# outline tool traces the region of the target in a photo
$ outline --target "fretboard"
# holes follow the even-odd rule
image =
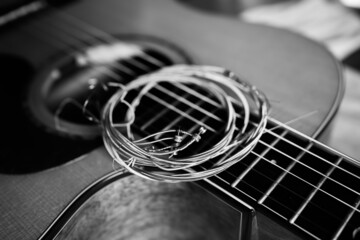
[[[257,210],[266,212],[278,220],[314,239],[357,239],[360,235],[360,168],[356,161],[335,151],[316,141],[270,118],[267,128],[260,140],[250,154],[223,172],[209,179],[214,184],[230,196],[235,196],[240,201],[245,201]],[[223,125],[222,118],[224,114],[212,97],[205,91],[180,84],[174,86],[169,84],[162,84],[161,86],[157,86],[144,96],[143,103],[137,107],[137,120],[133,129],[141,134],[147,135],[154,132],[181,127],[191,132],[196,130],[200,125],[206,127],[210,132],[203,136],[203,140],[194,147],[199,148],[205,147],[221,133]]]
[[[281,124],[275,120],[271,120],[266,131],[253,151],[246,157],[225,171],[210,179],[210,180],[224,188],[228,193],[236,196],[243,200],[248,199],[254,207],[269,212],[277,218],[298,229],[314,239],[357,239],[360,225],[360,168],[352,159],[337,152],[312,139],[305,136]]]

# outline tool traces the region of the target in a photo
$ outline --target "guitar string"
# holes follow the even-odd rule
[[[261,143],[265,145],[269,146],[269,149],[274,150],[280,153],[286,157],[290,160],[299,164],[303,165],[303,166],[315,171],[319,174],[326,179],[329,179],[337,183],[341,186],[346,188],[359,195],[357,191],[350,188],[349,188],[336,180],[333,179],[324,174],[323,174],[301,162],[300,162],[292,157],[289,156],[285,153],[275,148],[270,146],[265,142],[261,140],[260,141]],[[315,190],[318,187],[293,173],[280,166],[275,164],[274,166],[275,166],[280,169],[284,172],[286,172],[307,184],[311,185]],[[357,211],[359,211],[354,208],[349,204],[347,203],[335,196],[322,189],[318,189],[322,192],[338,201],[343,204]],[[252,153],[258,155],[261,159],[265,160],[273,165],[272,161],[266,158],[259,155],[253,151],[252,152]],[[288,189],[290,192],[294,192],[280,184],[278,184],[278,185]],[[267,176],[266,176],[269,180],[273,181],[275,179],[272,179]],[[258,173],[263,175],[263,174],[256,170],[254,170]],[[273,134],[275,134],[271,131],[268,131]],[[233,174],[231,174],[235,177],[238,177]],[[302,198],[302,196],[298,195],[298,196]]]
[[[181,121],[181,118],[176,118],[169,121],[169,123],[164,127],[164,131],[165,130],[169,129],[177,124]],[[200,95],[199,94],[198,99],[195,103],[195,104],[199,106],[204,103],[204,95]],[[197,127],[195,124],[194,126],[187,131],[190,133],[192,133],[196,131]],[[181,98],[187,96],[191,96],[191,94],[187,91],[183,92],[187,95],[179,96],[179,98]],[[189,108],[185,111],[188,114],[192,114],[190,113],[194,110],[190,108]],[[183,89],[191,89],[186,86],[186,85],[175,84],[173,85],[180,86],[184,86],[187,87]],[[142,130],[151,125],[145,123],[144,127],[141,128]],[[211,105],[217,107],[215,108],[219,108],[220,104],[211,104]],[[164,108],[164,112],[162,112],[163,115],[167,113],[166,112],[169,110],[166,108]],[[200,121],[200,122],[204,123],[205,121],[204,117],[203,119],[199,119]],[[176,103],[178,101],[176,101],[172,103],[172,105]],[[160,115],[158,115],[154,118],[156,118]],[[207,98],[205,99],[209,99],[211,98]],[[190,90],[194,91],[193,89]],[[205,116],[207,116],[206,113]]]
[[[196,119],[191,119],[194,121],[196,121]],[[209,126],[207,127],[211,129],[211,127]],[[172,110],[178,110],[176,109],[172,108],[174,109]],[[181,115],[181,111],[179,114]],[[201,125],[200,121],[199,124],[200,125]],[[191,118],[191,116],[188,117]],[[161,100],[160,98],[159,101]]]
[[[36,23],[39,25],[32,26],[40,30],[47,31],[48,35],[44,36],[51,40],[46,42],[54,45],[58,48],[58,44],[52,42],[54,40],[56,41],[65,47],[69,48],[75,52],[77,52],[83,48],[91,47],[97,44],[103,44],[110,43],[105,41],[101,42],[99,39],[97,42],[84,42],[84,40],[90,37],[94,37],[92,35],[86,36],[79,36],[75,33],[66,32],[72,30],[68,28],[64,29],[61,25],[50,22],[46,22],[52,25],[53,28],[57,28],[62,33],[66,33],[66,39],[59,38],[59,33],[50,31],[48,30],[48,26],[43,24],[40,21]],[[119,70],[123,71],[125,74],[132,75],[136,75],[136,72],[121,63],[117,62],[116,63],[108,64],[107,70],[110,72],[104,72],[107,76],[115,79],[114,75],[117,74],[109,67],[114,67]],[[26,28],[24,31],[36,37],[36,34],[32,31]],[[152,56],[144,54],[144,56],[151,57],[152,59]],[[80,45],[74,44],[74,42],[80,43]],[[61,33],[60,36],[64,36]]]
[[[291,209],[272,196],[268,196],[272,201],[277,203],[283,207],[294,213],[296,212]],[[304,219],[316,226],[323,229],[323,231],[324,231],[328,230],[318,225],[318,224],[307,217],[302,216],[302,219]],[[299,198],[304,200],[303,196],[300,195],[292,189],[282,186],[284,188],[289,192],[293,193],[294,195],[299,197]],[[247,183],[244,179],[242,182],[258,192],[264,194],[263,192],[256,188],[251,184]],[[270,178],[266,175],[258,170],[253,170],[264,177],[272,181],[275,179]],[[311,205],[316,207],[324,211],[324,212],[328,212],[323,207],[311,202],[312,203],[306,205]],[[286,219],[287,219],[270,207],[267,206],[263,204],[260,204],[268,208],[273,211],[278,215]],[[245,193],[240,189],[237,186],[235,189],[243,193],[256,201],[256,199],[249,195]],[[217,178],[218,178],[228,184],[232,184],[227,181],[221,178],[220,175],[213,176]],[[237,175],[232,174],[230,171],[225,171],[225,173],[229,174],[236,178]],[[330,216],[334,217],[334,219],[343,220],[336,216],[330,213]],[[238,162],[246,167],[249,167],[242,161]],[[226,156],[223,157],[226,158]],[[227,153],[230,154],[232,153]]]
[[[321,207],[317,205],[312,202],[311,203],[311,204],[316,206],[321,209],[325,212],[327,211]],[[351,207],[350,205],[335,197],[336,199],[337,200],[338,200],[349,207]],[[297,178],[301,180],[302,180],[301,178],[292,173],[288,173],[292,175],[293,175]],[[321,191],[325,192],[325,194],[332,196],[326,192],[325,191],[321,189]],[[271,162],[271,161],[265,158],[263,158],[269,162]],[[310,185],[316,188],[313,184],[308,184]],[[303,197],[297,194],[301,199]],[[287,190],[289,190],[294,193],[294,192],[289,189]],[[274,180],[270,178],[269,178],[271,180]],[[263,175],[262,173],[259,174]],[[283,167],[282,169],[284,170]],[[308,183],[307,180],[306,182]],[[287,170],[286,172],[288,172]],[[258,191],[260,191],[259,189]],[[340,218],[339,220],[341,220]],[[268,178],[267,176],[266,177]]]
[[[61,20],[65,20],[70,23],[71,23],[71,27],[76,27],[76,29],[74,28],[75,32],[79,33],[79,31],[83,33],[85,37],[84,39],[86,39],[86,37],[93,37],[99,40],[93,43],[106,43],[121,42],[121,41],[112,35],[83,21],[78,18],[76,18],[71,15],[66,13],[66,12],[53,8],[54,9],[56,14],[58,14],[61,19]],[[143,52],[141,56],[141,57],[145,57],[151,61],[154,61],[158,63],[162,63],[150,55]],[[79,38],[76,33],[66,33],[69,35],[73,35],[71,36],[77,38],[80,40],[83,37]],[[54,26],[58,27],[61,25],[56,24]],[[92,46],[88,44],[86,45],[83,46]],[[64,28],[61,32],[65,32]]]
[[[337,166],[336,166],[337,168],[339,167]]]
[[[327,178],[325,174],[321,172],[320,172],[314,168],[312,168],[308,166],[304,163],[300,162],[294,158],[283,152],[275,148],[272,148],[272,150],[274,150],[277,152],[281,153],[282,155],[291,159],[294,161],[299,163],[311,170],[321,175],[321,176],[331,180],[336,183],[345,188],[357,194],[360,194],[360,193],[353,189],[348,187],[345,185],[331,178]],[[328,161],[322,157],[317,155],[314,153],[310,151],[308,151],[305,153],[312,155],[312,156],[317,158],[322,161],[325,162],[331,166],[336,168],[337,167],[338,165],[334,163]],[[273,132],[274,131],[265,130],[265,131],[290,144],[295,147],[297,147],[299,146],[289,140]],[[352,176],[360,180],[360,177],[349,171],[345,169],[341,168],[337,168],[338,169],[342,170],[347,174]]]
[[[313,153],[305,149],[301,148],[301,150],[306,152],[313,156],[318,157],[323,161],[332,165],[342,170],[348,174],[352,175],[352,176],[357,178],[360,179],[360,177],[355,175],[347,170],[335,165],[334,164],[327,161],[321,157],[316,155]],[[89,35],[90,36],[94,36],[92,35],[93,31],[95,31],[101,33],[107,36],[108,39],[110,39],[110,36],[102,31],[92,27],[92,31],[88,33]],[[297,120],[304,117],[305,116],[301,116],[289,121],[288,122],[288,123],[292,123]],[[76,30],[82,29],[84,32],[86,28],[87,30],[88,24],[86,24],[86,27],[82,28],[76,28]],[[70,15],[66,14],[64,15],[72,18],[72,16]],[[314,113],[312,111],[311,113],[307,113],[306,116]],[[64,12],[57,11],[57,13],[62,13]],[[294,143],[289,143],[295,146]],[[296,147],[300,147],[298,146],[296,145]],[[82,23],[82,20],[81,22],[78,23]],[[74,27],[76,26],[74,25],[73,25]],[[58,26],[60,25],[55,25]],[[161,67],[163,66],[158,66]],[[208,97],[203,97],[206,98]]]
[[[311,205],[316,207],[320,209],[324,212],[326,212],[335,219],[342,221],[343,219],[329,212],[321,206],[318,205],[313,202],[309,202],[305,205],[307,206]],[[268,198],[277,203],[284,208],[290,210],[288,211],[292,212],[295,214],[297,212],[292,209],[291,209],[270,195],[271,196],[267,196]],[[280,184],[283,188],[292,193],[296,196],[303,200],[307,200],[309,198],[307,197],[305,198],[301,195],[293,190],[283,186],[284,185]],[[247,185],[251,188],[264,195],[264,192],[263,192],[252,185],[245,180],[242,180],[241,183],[243,183]],[[264,204],[258,202],[259,204],[264,206],[268,208],[277,214],[285,219],[290,220],[288,218],[283,216],[278,212],[270,207]],[[252,169],[254,171],[273,182],[274,180],[260,171]],[[301,215],[303,220],[304,219],[308,221],[308,222],[320,227],[317,223],[312,221],[312,220],[305,216]],[[251,198],[255,201],[258,201],[254,198],[255,197],[245,193],[244,191],[237,187],[234,188]],[[272,164],[272,161],[262,157],[261,155],[257,154],[254,151],[251,153],[265,160],[271,164]],[[229,182],[218,175],[214,177],[218,178],[228,184],[232,184]],[[235,175],[229,171],[225,171],[225,173],[230,175],[236,178],[238,176],[236,175]],[[243,163],[245,162],[242,161],[238,162],[247,168],[248,168],[248,165],[247,165]],[[358,212],[357,209],[353,208],[352,207],[348,205],[348,207],[349,207],[356,212]],[[294,176],[302,181],[302,179],[295,175]],[[328,229],[322,229],[325,231]],[[301,207],[303,204],[299,206]],[[296,223],[294,224],[298,226]],[[316,187],[315,190],[317,189]]]
[[[318,190],[329,196],[333,198],[339,202],[360,213],[360,210],[359,210],[355,208],[351,205],[338,198],[330,193],[320,188],[319,188],[315,185],[305,180],[293,173],[282,167],[276,165],[278,168],[300,180],[314,188],[314,190]],[[260,155],[260,154],[253,152],[252,153],[271,164],[272,164],[272,161],[263,156]],[[272,179],[268,177],[269,180],[274,180]],[[358,192],[358,196],[360,196]],[[306,199],[305,197],[304,199]]]
[[[334,166],[340,169],[341,169],[343,168],[339,168],[339,166]],[[310,152],[306,150],[304,150],[307,152]],[[345,171],[347,170],[342,169]],[[83,29],[85,29],[84,27]],[[298,146],[297,145],[297,147],[298,147]],[[317,157],[318,157],[318,156],[317,155]],[[326,160],[326,162],[327,162],[327,161]],[[300,179],[301,179],[301,178],[300,177]],[[335,181],[335,180],[334,179],[334,181]]]
[[[51,20],[45,23],[52,25],[53,29],[57,28],[60,32],[66,34],[65,38],[58,38],[64,36],[61,34],[60,35],[56,32],[52,32],[47,25],[44,24],[40,21],[32,21],[39,25],[33,27],[51,34],[46,36],[47,37],[58,42],[62,45],[71,49],[75,52],[78,52],[81,48],[91,47],[97,44],[104,44],[114,42],[121,42],[114,37],[101,31],[97,31],[102,34],[102,37],[98,36],[93,33],[88,32],[83,28],[79,27],[75,28],[68,28],[68,26],[62,26],[61,24],[53,23]],[[101,72],[115,80],[120,80],[115,77],[116,73],[110,68],[112,67],[117,69],[132,77],[138,74],[133,70],[123,64],[124,63],[117,62],[113,63],[108,63],[106,70],[109,71]],[[149,62],[155,64],[162,63],[156,59],[152,56],[144,52],[138,57],[141,57]],[[35,32],[25,29],[26,33],[36,36]],[[137,62],[137,67],[141,69],[142,67],[140,62]],[[52,44],[58,47],[59,46],[51,41],[46,42]],[[80,43],[80,45],[74,44],[74,41]],[[61,12],[57,11],[55,12],[58,14]],[[79,36],[79,32],[82,33]],[[86,39],[92,39],[88,41]],[[71,31],[74,30],[74,32]]]
[[[288,209],[290,211],[296,213],[286,205],[285,205],[275,198],[271,196],[269,196],[269,200],[270,199],[274,202],[278,203],[280,205],[284,208]],[[290,189],[287,187],[281,186],[285,189],[289,192],[290,192],[302,199],[307,199],[305,198],[304,198],[292,189]],[[248,183],[245,180],[241,182],[244,183],[253,189],[263,194],[264,194],[262,191],[256,188],[252,185]],[[307,205],[312,205],[324,211],[324,212],[328,212],[323,207],[311,202],[311,203]],[[273,181],[273,180],[263,173],[257,170],[253,170],[264,177],[269,179],[269,180]],[[304,220],[305,218],[308,222],[313,224],[319,227],[318,224],[307,217],[303,217]],[[227,183],[229,182],[223,179],[218,175],[214,176]],[[231,175],[236,178],[237,176],[228,171],[225,171],[226,173]],[[343,220],[336,216],[330,213],[330,215],[334,217],[334,219]],[[238,162],[246,167],[248,167],[249,166],[245,165],[243,161]],[[244,193],[246,195],[242,190],[236,187],[235,189],[239,191]],[[261,204],[270,209],[272,209],[271,208],[263,204]],[[251,195],[247,195],[252,198],[256,201]],[[278,215],[284,217],[278,213],[277,212]],[[276,213],[275,209],[273,211]],[[283,217],[286,219],[288,218]],[[230,154],[232,153],[227,153]]]
[[[335,199],[337,201],[345,205],[351,209],[357,211],[355,212],[360,212],[357,209],[335,196],[320,188],[318,189],[318,187],[311,183],[305,180],[293,173],[277,165],[274,165],[290,175],[292,175],[298,179],[308,184],[314,188],[314,190],[318,190],[331,197]],[[293,161],[302,165],[309,168],[309,166],[308,166],[303,163],[298,161],[279,150],[275,148],[271,147],[268,148],[275,150],[289,158]],[[324,175],[317,171],[319,173],[326,179],[330,179],[335,182],[344,187],[354,192],[355,193],[359,194],[359,193],[352,189],[325,175]],[[305,198],[292,190],[286,187],[285,188],[282,184],[278,184],[276,185],[281,186],[291,192],[298,196],[302,199],[306,200],[308,198]],[[252,151],[253,154],[255,154],[262,159],[272,164],[272,161]],[[310,204],[317,207],[325,212],[327,211],[323,207],[313,203],[314,202],[310,202]],[[275,180],[265,175],[257,170],[254,170],[258,173],[269,179],[270,181],[274,181]],[[267,196],[271,199],[277,202],[278,202],[277,200],[270,196]],[[265,145],[270,146],[261,140],[259,141]],[[265,193],[260,190],[255,188],[256,190],[265,194]],[[231,172],[227,172],[229,173],[236,178],[237,176],[233,175]],[[341,219],[333,215],[333,217],[337,218],[338,220],[342,220]],[[272,131],[266,130],[273,134],[275,133]],[[280,203],[280,201],[279,204],[284,205]],[[221,178],[220,176],[217,177]],[[246,183],[249,185],[251,184]],[[240,163],[242,163],[241,160]]]
[[[346,219],[349,214],[360,213],[360,211],[357,207],[359,206],[358,196],[356,199],[355,206],[350,205],[336,198],[337,197],[333,198],[337,201],[337,204],[342,204],[349,208],[344,213],[344,217],[341,217],[333,211],[329,211],[323,207],[327,204],[321,205],[313,202],[311,199],[313,197],[311,192],[305,197],[301,195],[293,190],[280,184],[277,186],[280,186],[297,197],[302,200],[302,203],[295,208],[297,209],[292,209],[282,202],[276,198],[270,195],[266,196],[273,202],[286,209],[291,213],[290,217],[286,217],[278,210],[276,210],[277,207],[267,205],[266,203],[262,203],[257,200],[250,193],[250,195],[245,192],[241,188],[235,187],[236,190],[246,195],[252,199],[259,204],[267,208],[273,212],[277,215],[290,222],[292,218],[296,216],[296,218],[292,224],[301,228],[305,228],[306,231],[306,226],[301,225],[305,223],[296,223],[296,219],[301,218],[302,221],[306,220],[305,221],[321,229],[321,231],[326,233],[330,230],[324,226],[321,226],[309,216],[301,212],[297,217],[297,213],[301,208],[303,210],[311,206],[317,208],[321,211],[328,214],[328,216],[333,218],[334,220],[336,219],[339,223],[337,226],[336,230],[340,228],[345,224],[348,226],[357,227],[358,225],[353,223],[349,223],[350,219],[344,223],[344,219]],[[248,186],[263,195],[266,194],[244,180],[240,183],[242,183]],[[260,155],[253,152],[252,153],[266,161],[272,164],[271,160],[264,158]],[[266,175],[261,172],[254,170],[256,172],[271,181],[274,181]],[[226,183],[231,184],[227,181],[219,176],[215,176]],[[322,189],[316,186],[315,191],[322,190]],[[322,192],[331,197],[335,197],[323,191]],[[228,171],[226,172],[234,177],[237,177]],[[302,181],[302,179],[297,176],[293,174],[294,176]],[[241,164],[247,167],[247,166],[240,161]],[[314,187],[315,185],[307,183]],[[310,198],[309,202],[306,201]]]
[[[232,105],[228,99],[222,98],[227,95],[218,86],[216,89],[212,89],[216,95],[218,95],[219,99],[226,101],[225,107],[229,113],[227,127],[223,138],[217,144],[205,151],[188,157],[184,159],[192,165],[197,164],[196,165],[218,155],[223,153],[223,149],[227,152],[228,148],[222,148],[228,146],[233,147],[242,141],[238,141],[238,133],[233,138],[234,124],[228,125],[229,124],[235,121],[235,115],[233,114]],[[199,74],[199,70],[204,67],[193,66],[189,67],[179,66],[167,68],[158,73],[138,78],[129,84],[129,89],[136,88],[140,85],[151,83],[155,83],[159,81],[172,81],[191,82],[204,87],[203,80],[185,77],[194,73]],[[209,176],[208,174],[218,172],[226,166],[228,166],[236,160],[238,156],[243,155],[244,151],[249,151],[253,148],[248,146],[237,153],[226,161],[219,162],[208,170],[199,172],[199,173],[187,175],[187,174],[176,174],[170,177],[171,179],[188,180],[206,175]],[[240,85],[233,89],[233,81],[221,74],[223,70],[212,67],[206,67],[205,69],[211,71],[208,73],[200,73],[205,75],[199,75],[217,83],[222,84],[230,89],[240,98],[239,101],[242,101],[244,105],[248,103],[242,100],[239,90],[244,87]],[[254,128],[250,133],[254,133],[243,139],[249,139],[249,144],[247,145],[253,146],[260,136],[261,131],[254,131],[257,129],[261,129],[265,126],[263,120],[259,122],[259,127]],[[120,91],[112,97],[104,108],[105,115],[108,115],[108,111],[110,107],[117,103],[119,97],[122,92]],[[136,150],[129,155],[132,156],[139,156],[139,160],[148,162],[149,157],[144,158],[136,153],[142,151],[139,149],[133,149]],[[260,116],[265,115],[266,106],[262,106],[265,102],[259,98],[258,100],[261,105],[260,109],[262,109]],[[248,119],[246,114],[249,113],[245,107],[244,127],[247,126]],[[158,100],[160,103],[172,109],[174,107],[159,99]],[[213,88],[218,85],[212,84],[207,84],[207,87]],[[254,92],[254,101],[257,101],[257,92]],[[106,127],[104,131],[111,132],[111,128]],[[142,90],[142,94],[139,96],[143,96],[147,91]],[[123,150],[116,147],[116,151],[122,152]],[[179,73],[179,75],[173,75],[174,71]],[[201,122],[197,121],[199,126],[203,125]],[[181,162],[184,161],[181,159],[175,159],[177,160]],[[184,76],[180,72],[184,71],[185,69]],[[170,178],[166,173],[166,179]],[[251,89],[245,88],[246,92]],[[121,143],[124,140],[118,139]],[[112,152],[113,148],[108,148]],[[192,107],[187,106],[188,110]],[[151,174],[146,173],[148,177]],[[154,159],[154,156],[149,158]],[[138,101],[136,101],[136,107],[137,105]],[[162,176],[162,172],[159,176]],[[138,168],[134,169],[137,171]],[[113,143],[117,146],[115,142]]]
[[[283,216],[280,212],[280,210],[277,210],[273,207],[257,203],[261,206],[270,211],[274,214],[290,224],[291,225],[295,226],[313,236],[316,236],[314,232],[308,232],[308,230],[302,226],[296,223],[290,223],[290,218]],[[320,231],[324,233],[328,233],[329,229],[328,228],[324,226],[320,226],[319,223],[310,216],[301,216],[303,221],[312,226],[312,227],[316,227],[317,231],[321,230]],[[281,206],[283,212],[285,210],[292,212],[290,213],[295,213],[295,211],[291,209],[287,206],[289,204],[285,204],[277,200],[270,197],[271,201],[278,204],[278,206]],[[258,202],[256,200],[245,191],[240,189],[236,189],[239,193],[244,195],[256,202]],[[246,183],[248,182],[243,182],[244,184],[248,186],[254,190],[258,191],[260,191],[252,186],[253,185]],[[225,184],[229,184],[225,180],[220,178],[219,176],[214,176],[214,177],[219,179],[219,180],[224,182]],[[234,194],[229,191],[230,190],[225,190],[225,194],[230,196]],[[321,209],[321,207],[317,204],[312,203],[310,204],[316,208]],[[334,216],[336,220],[343,221],[343,219],[341,219],[337,216]],[[241,198],[235,195],[237,198],[241,199]],[[299,194],[293,194],[296,196]],[[294,192],[292,191],[290,190],[290,192]],[[285,189],[288,190],[290,189]],[[242,200],[237,200],[240,201]],[[328,211],[323,211],[326,212]]]
[[[337,166],[336,166],[337,168],[339,167]]]
[[[337,197],[333,196],[335,199],[336,197],[336,199],[344,204],[349,206],[350,205],[346,203],[341,200],[340,201]],[[330,196],[332,196],[332,195],[328,193],[322,189],[319,190]],[[300,177],[295,175],[296,174],[290,173],[289,174],[293,175],[298,178],[302,180]],[[165,107],[169,108],[170,106],[170,104],[164,104]],[[309,184],[312,186],[316,188],[313,184]],[[307,183],[310,183],[306,181],[304,181]],[[280,152],[280,151],[276,149],[276,150]],[[328,178],[327,176],[324,177]],[[305,165],[304,165],[304,166],[308,167]],[[282,169],[284,170],[283,167]],[[301,164],[303,164],[302,162]],[[286,172],[288,172],[287,170]],[[334,179],[333,181],[335,181]]]

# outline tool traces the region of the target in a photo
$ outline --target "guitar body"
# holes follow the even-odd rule
[[[245,23],[234,19],[204,13],[184,6],[175,1],[157,0],[150,1],[142,0],[123,1],[113,0],[100,1],[90,0],[76,2],[60,10],[98,29],[113,34],[124,36],[130,35],[149,36],[169,42],[184,50],[196,64],[215,65],[226,67],[243,76],[266,94],[272,105],[271,116],[282,122],[287,122],[307,114],[310,115],[290,124],[293,128],[307,135],[318,138],[326,128],[335,114],[341,99],[343,88],[340,68],[336,60],[321,45],[290,32],[273,28]],[[102,146],[64,164],[45,170],[23,174],[0,173],[0,211],[2,216],[0,222],[0,239],[37,239],[73,200],[85,189],[106,175],[113,172],[113,161]],[[30,20],[5,29],[0,36],[0,54],[20,57],[30,63],[35,72],[40,70],[63,50],[63,46],[55,44],[56,36],[63,38],[62,32],[55,30],[50,23],[61,24],[62,19],[52,10],[37,15],[35,23]],[[282,235],[282,228],[274,229],[275,223],[261,214],[259,218],[259,230],[277,239]],[[68,31],[79,38],[86,38],[86,35],[71,25],[67,18],[65,26],[69,26]],[[19,139],[18,148],[22,152],[22,144],[26,144]],[[19,161],[15,152],[11,161]],[[14,134],[21,138],[21,133],[13,129]],[[36,24],[41,24],[41,28],[49,31],[40,31]],[[17,89],[4,89],[4,91],[17,91]],[[54,41],[48,40],[51,34]],[[2,81],[13,81],[11,78]],[[72,40],[67,39],[70,46]],[[120,183],[113,188],[119,188]]]

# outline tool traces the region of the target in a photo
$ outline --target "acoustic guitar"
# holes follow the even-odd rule
[[[28,3],[24,9],[6,17],[9,22],[2,27],[0,38],[3,113],[1,118],[3,139],[0,168],[0,213],[0,239],[138,239],[142,237],[166,238],[166,233],[171,233],[175,239],[191,239],[189,232],[195,234],[192,238],[234,239],[238,237],[258,239],[358,239],[360,229],[360,170],[358,162],[314,140],[323,136],[338,108],[344,88],[339,64],[323,46],[289,31],[247,23],[230,18],[198,11],[175,1],[156,0],[106,1],[87,0],[74,2],[57,9],[40,0]],[[222,66],[237,73],[266,94],[272,106],[269,123],[259,142],[249,155],[220,174],[194,183],[178,184],[159,183],[140,179],[121,170],[108,155],[101,141],[101,129],[81,112],[83,105],[76,105],[95,95],[97,100],[91,107],[98,110],[106,99],[104,91],[92,92],[91,79],[105,83],[112,81],[130,81],[138,76],[174,64],[200,64]],[[200,122],[214,129],[222,128],[216,117],[221,117],[221,111],[212,98],[200,89],[175,84],[170,86],[158,86],[139,108],[135,128],[138,134],[145,135],[154,127],[161,130],[170,124],[191,127]],[[94,51],[118,56],[109,63],[89,61]],[[120,57],[115,54],[119,47],[123,49],[141,49],[138,53]],[[25,15],[20,21],[12,22],[13,17]],[[225,234],[219,237],[217,229],[222,229]]]

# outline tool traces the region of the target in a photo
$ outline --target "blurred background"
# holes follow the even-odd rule
[[[344,97],[337,115],[333,122],[331,134],[327,144],[340,151],[360,161],[360,8],[360,0],[210,0],[206,1],[198,0],[182,0],[182,1],[202,9],[216,13],[228,15],[239,19],[245,21],[264,24],[287,29],[301,34],[325,45],[334,56],[342,63],[344,79],[346,87]]]

